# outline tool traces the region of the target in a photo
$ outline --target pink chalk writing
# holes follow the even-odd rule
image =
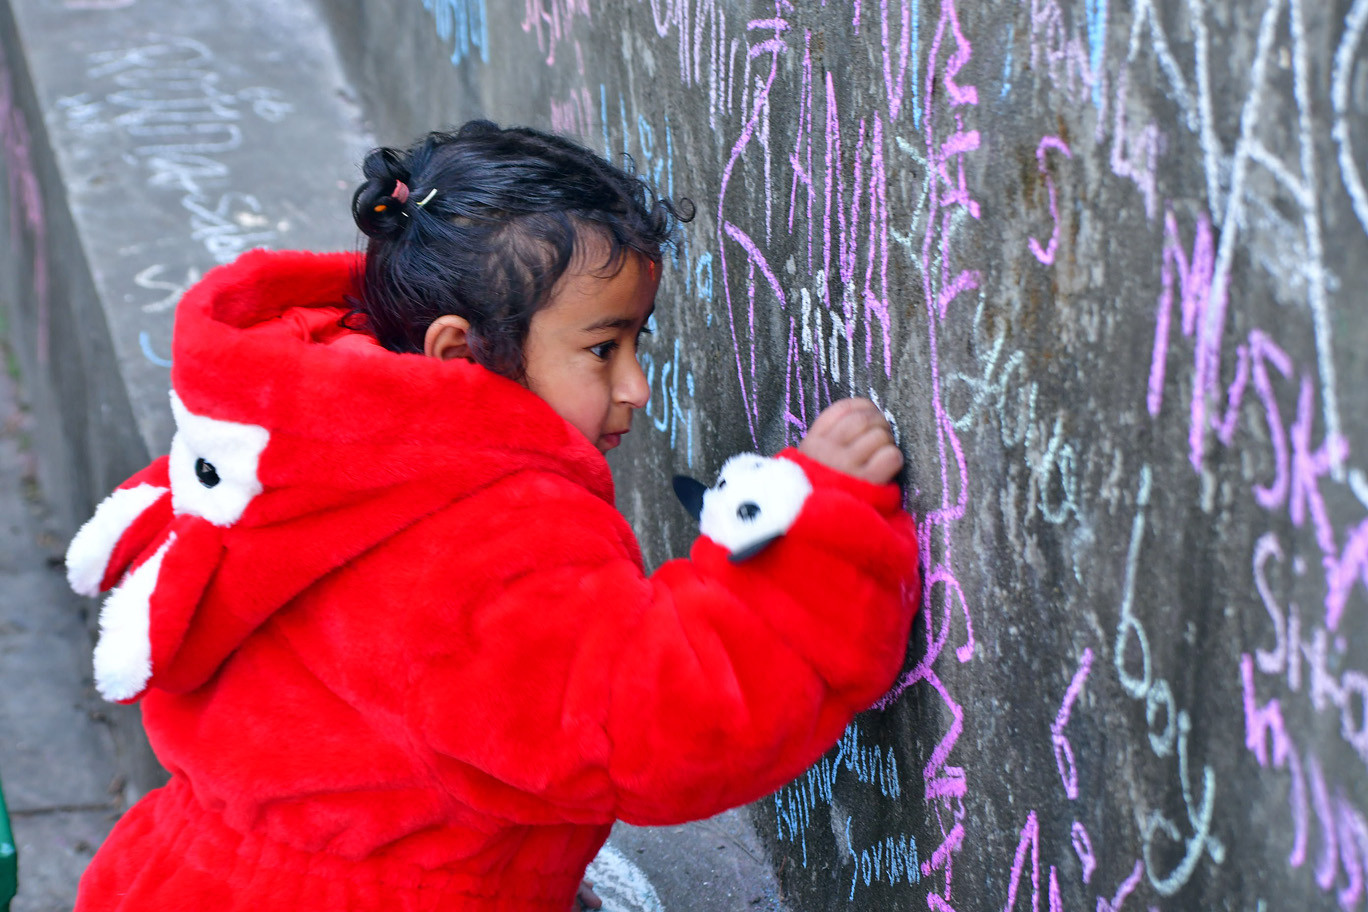
[[[1029,0],[1031,27],[1030,64],[1033,70],[1044,71],[1051,83],[1071,103],[1085,102],[1090,96],[1101,107],[1105,105],[1107,96],[1104,87],[1106,83],[1104,41],[1097,54],[1092,54],[1085,45],[1085,38],[1080,27],[1069,28],[1058,0]],[[1099,127],[1103,118],[1099,116]]]
[[[1064,733],[1074,705],[1090,672],[1093,655],[1091,648],[1085,648],[1079,668],[1070,683],[1059,711],[1051,727],[1051,738],[1054,748],[1056,763],[1067,795],[1070,800],[1076,799],[1079,793],[1076,768],[1072,746]]]
[[[1320,890],[1328,892],[1342,881],[1336,897],[1343,909],[1358,908],[1368,873],[1368,831],[1362,811],[1350,803],[1338,786],[1333,792],[1315,752],[1299,750],[1287,729],[1280,699],[1272,698],[1261,704],[1256,692],[1255,656],[1245,653],[1240,662],[1247,747],[1262,768],[1286,769],[1292,778],[1288,795],[1292,832],[1289,866],[1298,869],[1311,860],[1314,846],[1314,879]]]
[[[884,81],[888,99],[889,122],[897,121],[902,109],[906,86],[906,76],[911,48],[911,39],[917,27],[916,15],[910,7],[908,0],[901,0],[899,21],[900,26],[896,52],[890,50],[889,0],[881,0],[881,35]],[[860,3],[855,3],[857,17]]]
[[[1058,245],[1059,231],[1056,191],[1052,176],[1047,168],[1046,159],[1048,149],[1054,149],[1060,152],[1067,158],[1072,157],[1069,147],[1061,138],[1054,136],[1045,136],[1040,142],[1036,151],[1039,173],[1044,177],[1047,189],[1049,209],[1052,223],[1052,231],[1049,241],[1043,248],[1034,237],[1028,239],[1028,246],[1034,256],[1044,265],[1053,264]]]
[[[1027,872],[1026,863],[1029,858],[1030,896],[1030,912],[1040,912],[1041,884],[1041,869],[1040,852],[1041,830],[1036,812],[1031,810],[1022,828],[1008,875],[1008,890],[1003,912],[1015,912],[1023,887],[1023,880]],[[1096,900],[1096,912],[1122,912],[1126,900],[1138,887],[1144,875],[1145,865],[1137,859],[1130,873],[1119,885],[1110,898],[1099,895]],[[1079,824],[1074,823],[1074,846],[1084,864],[1083,883],[1089,882],[1095,863],[1085,830]],[[1046,899],[1048,912],[1064,912],[1056,866],[1050,865],[1048,872]],[[1079,836],[1080,832],[1085,848],[1080,847]]]
[[[524,18],[522,22],[522,31],[536,34],[539,49],[546,53],[545,63],[549,66],[555,65],[558,45],[570,40],[577,15],[587,19],[591,17],[589,0],[524,0]]]
[[[885,121],[881,111],[846,125],[834,73],[819,81],[813,78],[810,31],[803,31],[803,63],[798,71],[799,120],[788,156],[773,155],[769,103],[779,75],[779,59],[791,51],[787,41],[798,36],[785,17],[791,4],[779,2],[773,16],[746,23],[752,39],[745,58],[757,67],[743,122],[721,175],[717,214],[722,289],[748,427],[758,446],[762,417],[768,413],[757,396],[761,365],[758,346],[768,307],[786,312],[787,337],[775,340],[786,355],[783,408],[777,409],[790,440],[800,436],[816,413],[831,401],[833,384],[843,384],[851,395],[869,395],[864,379],[877,363],[885,377],[891,375],[893,350],[889,276],[891,242],[885,156]],[[789,168],[787,235],[805,237],[806,266],[817,273],[797,289],[780,272],[769,205],[775,185],[775,165]],[[751,224],[751,214],[733,215],[728,204],[734,186],[764,187],[765,224]],[[822,163],[815,162],[814,145],[825,140]],[[853,151],[849,147],[847,125],[855,135]],[[815,243],[820,222],[820,261]],[[797,264],[791,259],[786,270],[795,274]],[[818,175],[825,178],[821,192],[816,187]],[[820,123],[824,136],[813,141]]]
[[[1183,246],[1175,214],[1170,209],[1165,216],[1165,233],[1161,274],[1162,290],[1159,297],[1156,329],[1147,403],[1151,416],[1157,416],[1161,408],[1170,335],[1175,280],[1177,280],[1184,336],[1192,336],[1200,328],[1203,333],[1196,344],[1194,371],[1195,383],[1191,401],[1190,458],[1195,468],[1200,466],[1204,448],[1207,403],[1216,386],[1220,355],[1220,339],[1205,336],[1214,264],[1214,250],[1210,223],[1204,214],[1198,217],[1190,256]]]
[[[968,494],[968,472],[963,450],[943,399],[937,328],[959,296],[978,288],[978,273],[968,269],[955,270],[951,220],[957,211],[978,218],[980,208],[967,189],[964,158],[979,147],[979,132],[963,127],[964,108],[978,104],[976,88],[956,83],[956,77],[973,52],[960,27],[954,0],[943,2],[928,57],[922,115],[929,175],[927,225],[921,252],[924,297],[927,305],[933,412],[941,471],[941,502],[921,522],[922,562],[926,568],[924,610],[928,614],[926,652],[920,662],[890,692],[885,704],[914,683],[925,682],[944,700],[951,715],[951,725],[934,750],[924,770],[927,800],[935,802],[942,841],[922,867],[923,878],[941,871],[942,887],[928,896],[928,906],[935,910],[953,910],[953,856],[965,840],[962,797],[968,792],[964,768],[948,763],[963,728],[964,708],[952,698],[934,666],[948,643],[955,613],[962,615],[967,636],[954,652],[959,662],[968,662],[974,654],[972,614],[954,570],[953,524],[964,515]],[[938,121],[932,99],[944,94],[952,119]],[[945,815],[949,814],[954,823],[947,829]]]
[[[1003,908],[1003,912],[1012,912],[1016,907],[1017,897],[1025,862],[1029,851],[1031,863],[1031,883],[1032,903],[1031,907],[1034,912],[1039,909],[1039,826],[1035,811],[1030,811],[1021,832],[1011,868],[1006,904]]]
[[[551,124],[554,131],[570,134],[585,138],[592,134],[595,120],[595,111],[587,86],[580,86],[570,90],[563,100],[551,99]]]
[[[1138,887],[1144,872],[1144,866],[1141,861],[1137,860],[1131,873],[1118,887],[1109,901],[1099,896],[1097,901],[1096,912],[1121,912],[1125,899]]]
[[[747,118],[731,149],[729,157],[721,175],[717,214],[719,258],[725,302],[727,307],[743,401],[752,438],[757,439],[758,406],[750,391],[754,386],[756,364],[755,349],[755,289],[753,277],[758,264],[783,307],[782,289],[758,247],[746,232],[727,219],[726,200],[732,178],[765,116],[770,91],[778,74],[778,62],[786,47],[781,36],[788,26],[777,17],[770,20],[750,22],[748,29],[761,31],[763,36],[752,48],[751,58],[765,54],[770,56],[770,69],[757,86]],[[749,339],[750,363],[743,363],[741,341],[734,306],[726,243],[727,237],[739,244],[747,255],[748,271],[747,288],[748,310],[744,337]],[[768,29],[770,36],[763,35]]]
[[[1150,121],[1135,130],[1131,129],[1127,95],[1127,68],[1123,66],[1117,78],[1113,112],[1114,121],[1110,165],[1114,174],[1132,180],[1144,198],[1147,218],[1153,219],[1156,214],[1158,198],[1157,181],[1157,170],[1160,151],[1161,135],[1156,124]]]
[[[1151,416],[1157,417],[1162,407],[1175,286],[1178,290],[1184,335],[1195,336],[1189,428],[1189,461],[1200,472],[1206,459],[1210,430],[1222,446],[1235,446],[1239,410],[1251,379],[1261,407],[1265,438],[1272,451],[1273,478],[1252,486],[1254,500],[1267,511],[1285,509],[1295,528],[1310,527],[1322,553],[1326,584],[1326,627],[1337,631],[1351,590],[1358,581],[1368,582],[1368,540],[1364,539],[1366,518],[1348,533],[1342,550],[1328,512],[1322,487],[1350,454],[1346,438],[1329,430],[1314,440],[1315,419],[1321,414],[1311,373],[1299,370],[1292,359],[1263,328],[1252,329],[1244,343],[1237,346],[1234,376],[1225,391],[1226,405],[1219,419],[1210,413],[1220,391],[1227,282],[1216,269],[1211,227],[1204,214],[1198,218],[1190,257],[1181,242],[1176,217],[1171,208],[1165,215],[1165,245],[1147,404]],[[1296,384],[1296,413],[1290,426],[1286,425],[1278,399],[1278,386],[1290,380]]]
[[[1084,884],[1088,884],[1096,867],[1097,863],[1093,850],[1091,839],[1087,830],[1081,822],[1075,820],[1071,827],[1071,843],[1082,867],[1081,879]]]

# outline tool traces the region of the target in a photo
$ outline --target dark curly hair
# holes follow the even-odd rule
[[[369,238],[356,312],[384,347],[397,352],[422,352],[428,325],[444,314],[460,315],[470,323],[469,342],[473,358],[485,367],[518,381],[524,378],[523,346],[534,314],[546,304],[587,230],[609,245],[604,270],[619,269],[628,250],[660,263],[662,249],[671,243],[678,223],[692,218],[693,204],[660,199],[645,180],[635,175],[630,158],[622,169],[570,140],[526,127],[501,128],[488,121],[471,121],[453,132],[431,132],[408,149],[376,148],[366,156],[362,170],[367,179],[355,192],[351,209],[357,226]]]

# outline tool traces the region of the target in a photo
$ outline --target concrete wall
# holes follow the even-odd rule
[[[478,115],[569,131],[608,155],[625,151],[669,193],[693,198],[699,213],[665,282],[646,360],[654,388],[650,414],[618,454],[625,508],[654,561],[683,551],[692,532],[664,482],[675,470],[708,476],[731,451],[791,444],[832,397],[871,394],[890,411],[909,459],[907,503],[920,519],[928,596],[902,681],[814,771],[756,807],[787,897],[800,908],[1302,908],[1361,907],[1368,850],[1368,592],[1368,486],[1360,469],[1368,442],[1364,311],[1368,152],[1368,1],[1166,3],[1089,0],[920,0],[742,3],[677,0],[414,0],[326,4],[353,80],[386,143]]]
[[[174,27],[152,0],[13,0],[3,20],[4,293],[19,303],[18,337],[38,384],[56,476],[70,476],[72,515],[165,441],[164,354],[175,294],[200,271],[247,245],[349,247],[346,197],[365,138],[393,144],[476,115],[568,131],[609,155],[625,151],[669,193],[694,199],[699,211],[665,280],[646,358],[653,404],[614,459],[622,501],[653,563],[685,550],[693,532],[666,483],[676,470],[707,478],[730,452],[791,444],[828,401],[851,393],[876,397],[893,419],[908,459],[907,502],[920,521],[927,596],[902,681],[812,772],[754,808],[786,902],[800,909],[1363,908],[1368,861],[1368,499],[1363,287],[1368,275],[1368,0],[1194,0],[1188,4],[1094,0],[846,0],[734,3],[711,0],[321,0],[322,21],[304,4],[187,5]]]

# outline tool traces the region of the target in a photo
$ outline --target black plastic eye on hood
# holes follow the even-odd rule
[[[218,485],[221,479],[212,463],[202,458],[198,458],[195,464],[195,471],[197,478],[202,485],[207,488],[212,488]]]

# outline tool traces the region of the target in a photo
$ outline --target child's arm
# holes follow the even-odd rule
[[[919,591],[915,535],[896,486],[872,484],[828,468],[792,450],[781,456],[800,467],[813,488],[785,537],[754,557],[735,564],[727,547],[700,536],[689,560],[671,561],[647,579],[641,572],[633,540],[621,516],[582,490],[543,476],[512,480],[490,501],[501,504],[487,547],[519,528],[532,531],[536,550],[480,582],[481,598],[456,651],[434,656],[415,688],[420,716],[416,721],[439,752],[455,756],[502,781],[587,820],[619,817],[636,823],[669,823],[700,817],[758,798],[798,775],[834,743],[853,715],[883,694],[901,668]]]

